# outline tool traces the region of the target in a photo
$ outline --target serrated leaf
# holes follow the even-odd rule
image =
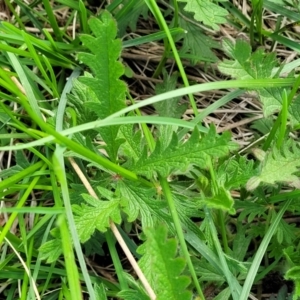
[[[92,89],[88,86],[84,84],[77,79],[73,79],[73,87],[71,92],[68,96],[69,105],[72,105],[76,112],[76,120],[78,125],[93,121],[97,119],[96,113],[88,108],[85,104],[89,101],[97,102],[98,101],[96,96]],[[93,138],[98,134],[95,130],[84,131],[84,135]],[[87,72],[84,76],[91,77]]]
[[[123,37],[126,32],[127,26],[129,26],[131,30],[131,31],[135,32],[137,23],[140,16],[141,14],[146,20],[148,16],[148,7],[145,2],[144,0],[137,0],[133,1],[123,0],[122,2],[122,6],[120,10],[116,15],[116,17],[118,25],[118,29],[119,29],[118,33],[120,37]]]
[[[298,188],[300,187],[300,182],[299,177],[293,174],[299,171],[300,163],[300,148],[298,144],[292,140],[288,140],[279,151],[275,145],[271,151],[272,152],[267,153],[266,157],[262,163],[261,161],[261,170],[259,175],[253,177],[248,181],[246,186],[248,190],[253,190],[262,182],[273,185],[280,182],[285,183]]]
[[[204,24],[209,26],[216,30],[220,30],[218,24],[222,24],[226,23],[226,17],[228,13],[225,9],[216,4],[211,1],[207,0],[177,0],[180,2],[187,2],[183,10],[194,13],[194,19],[198,21],[203,22]]]
[[[53,228],[50,233],[55,238],[46,242],[39,247],[39,252],[41,261],[42,260],[46,260],[47,263],[52,263],[58,260],[58,259],[62,254],[62,243],[59,229],[57,228]]]
[[[136,161],[138,160],[142,153],[142,149],[143,143],[142,135],[140,130],[135,130],[134,125],[132,124],[125,124],[120,127],[119,137],[120,136],[125,142],[121,145],[121,149],[127,157]]]
[[[272,71],[277,64],[276,56],[275,53],[267,53],[262,49],[258,49],[255,53],[251,54],[250,44],[242,39],[238,39],[235,44],[227,39],[223,39],[223,47],[227,54],[235,60],[225,60],[217,65],[219,69],[222,73],[232,76],[232,77],[238,79],[249,79],[272,78]],[[282,93],[280,88],[266,88],[264,89],[259,89],[257,92],[263,105],[264,116],[268,116],[280,110],[282,106]]]
[[[126,201],[119,198],[112,198],[108,201],[104,201],[93,197],[87,194],[81,195],[87,204],[83,203],[79,206],[80,205],[73,205],[72,209],[74,213],[74,218],[78,234],[81,242],[85,242],[89,239],[96,229],[102,232],[105,232],[109,226],[110,220],[117,224],[120,224],[122,219],[121,216],[121,209],[126,205]]]
[[[250,178],[257,174],[257,170],[254,167],[254,160],[248,160],[244,157],[239,157],[235,156],[234,158],[224,161],[217,170],[217,180],[220,185],[224,185],[225,188],[230,189],[241,188],[239,187],[245,185]]]
[[[210,158],[218,158],[227,155],[230,150],[237,149],[237,145],[230,141],[230,133],[227,132],[220,136],[216,134],[215,130],[212,126],[210,130],[203,138],[200,138],[197,130],[194,131],[188,141],[179,144],[176,134],[174,133],[171,141],[167,148],[162,148],[160,140],[157,143],[155,149],[148,158],[146,149],[138,162],[132,168],[134,172],[148,177],[152,177],[154,173],[158,173],[165,177],[169,176],[173,171],[185,173],[190,165],[195,165],[201,168],[207,168]]]
[[[102,119],[120,110],[125,107],[125,100],[126,86],[124,82],[119,79],[124,73],[124,66],[117,60],[120,56],[122,47],[121,40],[116,39],[117,27],[115,22],[108,12],[104,12],[100,19],[92,18],[89,21],[89,25],[96,38],[89,35],[82,35],[80,38],[83,43],[92,53],[79,53],[78,58],[91,69],[94,77],[80,77],[78,80],[93,90],[98,101],[89,101],[84,104],[91,110],[96,113],[98,117]],[[110,126],[99,129],[101,136],[106,144],[106,150],[112,160],[116,159],[121,140],[116,140],[119,126]]]
[[[187,104],[180,104],[181,97],[174,97],[176,98],[171,98],[164,101],[158,102],[154,104],[153,105],[156,110],[160,116],[170,117],[177,118],[181,118],[183,113],[184,113],[187,108]],[[164,77],[163,83],[160,83],[156,85],[155,90],[156,94],[162,94],[162,93],[175,90],[178,80],[178,74],[176,74],[176,73],[171,76],[170,77],[164,69],[163,74],[163,79]]]
[[[152,227],[159,222],[160,223],[164,223],[171,218],[164,212],[167,206],[166,202],[157,200],[154,196],[156,195],[155,189],[146,187],[140,186],[135,183],[127,181],[125,182],[120,181],[118,184],[119,191],[123,198],[127,200],[127,206],[125,212],[127,213],[129,222],[132,222],[136,220],[138,216],[140,216],[143,228]]]
[[[186,276],[180,275],[184,270],[186,263],[184,259],[179,257],[175,258],[177,247],[177,243],[175,239],[167,239],[167,230],[165,226],[161,226],[157,228],[149,228],[144,230],[147,239],[145,243],[137,249],[144,256],[140,259],[139,264],[143,272],[156,293],[157,295],[157,300],[163,300],[168,299],[177,300],[190,300],[192,296],[192,293],[186,289],[190,283],[190,278]]]
[[[212,48],[219,49],[221,45],[215,41],[209,36],[200,31],[200,28],[193,23],[189,22],[182,18],[179,18],[179,26],[186,31],[183,35],[183,43],[182,47],[179,52],[183,56],[187,54],[191,56],[190,60],[192,64],[196,64],[198,62],[202,61],[212,62],[216,62],[218,59],[212,50]]]

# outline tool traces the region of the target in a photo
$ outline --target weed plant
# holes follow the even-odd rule
[[[293,1],[270,1],[252,0],[248,11],[228,1],[193,0],[167,1],[141,0],[87,1],[59,0],[5,1],[3,15],[8,18],[0,23],[0,78],[1,166],[0,289],[1,299],[68,299],[185,300],[196,299],[235,300],[258,299],[296,299],[300,298],[299,213],[300,181],[299,177],[300,153],[298,130],[300,126],[299,69],[299,39],[295,30],[300,16],[299,5]],[[240,100],[249,96],[261,110],[259,118],[244,127],[251,135],[251,140],[242,146],[230,132],[207,122],[207,116],[216,116],[218,110]],[[160,58],[149,78],[152,94],[142,101],[136,101],[130,87],[133,81],[135,60],[126,59],[125,50],[146,47],[155,43],[161,46]],[[200,111],[199,93],[221,95],[215,92],[220,90],[223,94]],[[202,83],[192,84],[189,67],[200,69],[207,75]],[[284,60],[280,57],[280,49],[294,50],[293,58]],[[267,281],[278,275],[282,280],[267,292]],[[265,20],[272,14],[276,14],[276,19],[269,28]],[[230,28],[241,35],[224,34]],[[217,73],[219,80],[210,80]],[[141,26],[149,26],[146,33]]]

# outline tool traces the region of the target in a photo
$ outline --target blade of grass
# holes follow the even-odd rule
[[[50,4],[49,0],[42,0],[44,5],[45,10],[47,14],[49,22],[53,30],[57,40],[61,42],[63,41],[61,34],[61,32],[58,25],[55,17],[53,13],[53,9],[51,4]]]
[[[219,241],[218,234],[211,216],[211,211],[207,208],[205,208],[205,217],[207,218],[214,244],[218,254],[220,263],[222,270],[223,274],[225,275],[226,279],[231,291],[231,294],[234,300],[240,300],[244,299],[246,300],[248,298],[244,298],[240,297],[241,291],[241,287],[235,279],[229,269],[227,262]]]
[[[62,195],[64,202],[66,219],[64,215],[61,215],[58,221],[58,225],[60,229],[61,235],[62,247],[64,255],[68,282],[72,300],[82,300],[82,293],[79,279],[79,275],[73,250],[73,243],[76,250],[79,246],[81,252],[79,240],[75,226],[74,218],[72,212],[70,202],[68,186],[65,173],[63,159],[63,154],[64,148],[59,146],[58,146],[54,153],[53,158],[53,168],[58,181],[61,187]],[[89,276],[87,270],[82,267],[81,263],[79,264],[84,272],[83,274],[85,278]],[[95,296],[92,291],[89,290],[90,298],[92,300],[96,300]],[[70,237],[70,232],[72,237]]]
[[[85,262],[81,247],[79,237],[76,228],[71,206],[66,178],[65,167],[63,155],[65,148],[57,144],[54,156],[56,155],[56,162],[57,166],[60,170],[61,174],[60,180],[65,184],[60,187],[62,188],[64,204],[69,227],[73,241],[74,246],[85,281],[88,291],[91,300],[96,300],[96,296],[91,282]],[[78,68],[71,75],[71,77],[66,84],[60,99],[56,119],[56,130],[60,132],[63,128],[63,122],[64,116],[67,100],[67,93],[72,89],[73,83],[72,78],[78,77],[80,73]],[[69,265],[70,271],[76,267],[75,260],[74,256],[74,261]],[[69,249],[65,245],[65,251],[72,251],[71,255],[73,256],[73,248]],[[77,289],[81,290],[80,289],[79,284],[73,291],[73,293],[77,293],[79,296]],[[68,272],[68,280],[70,280],[74,280],[70,277],[71,273]],[[68,259],[68,252],[64,254],[66,259]],[[71,282],[69,281],[69,285]],[[72,295],[72,289],[71,292]]]
[[[257,250],[250,268],[249,270],[239,299],[243,300],[244,299],[248,299],[250,291],[258,271],[258,269],[271,239],[275,232],[285,212],[293,200],[289,200],[288,199],[278,213],[272,224],[270,226],[268,230],[260,244],[258,249]]]

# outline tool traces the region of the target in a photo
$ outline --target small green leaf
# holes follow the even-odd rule
[[[187,21],[183,18],[179,18],[179,23],[180,27],[186,31],[183,35],[183,43],[182,47],[179,52],[181,56],[185,56],[185,54],[188,54],[187,58],[191,57],[190,58],[191,64],[195,64],[200,61],[216,62],[218,59],[212,50],[212,48],[218,49],[220,48],[220,44],[214,41],[210,36],[205,34],[206,33],[201,32],[199,26]]]
[[[187,2],[187,3],[184,8],[186,11],[194,13],[194,19],[198,21],[203,22],[204,24],[209,26],[216,30],[220,29],[219,28],[218,24],[226,23],[226,17],[228,13],[225,9],[216,4],[211,1],[207,0],[177,0],[180,2]]]
[[[39,249],[40,257],[41,260],[46,260],[47,263],[52,263],[58,260],[58,259],[62,254],[62,245],[60,232],[59,228],[55,228],[51,230],[51,235],[55,238],[46,242],[42,245],[41,245]]]
[[[300,163],[300,149],[299,144],[292,140],[288,140],[279,151],[274,145],[272,151],[266,154],[266,158],[262,161],[260,174],[251,178],[247,184],[247,190],[253,190],[262,182],[273,185],[278,182],[282,182],[298,188],[300,187],[300,182],[299,177],[293,174],[299,171]]]
[[[105,232],[109,226],[110,220],[117,224],[121,224],[121,209],[126,205],[126,201],[122,200],[118,198],[113,198],[108,201],[99,200],[87,194],[83,194],[82,196],[87,204],[83,203],[82,202],[81,206],[77,205],[73,205],[72,207],[74,214],[74,218],[79,237],[81,242],[85,242],[89,239],[96,229],[102,232]]]
[[[95,300],[106,300],[107,298],[105,290],[105,288],[104,284],[99,284],[101,285],[95,284],[94,288],[95,292],[96,298]]]
[[[145,243],[137,249],[144,256],[140,259],[139,264],[150,284],[153,288],[157,295],[157,300],[164,300],[168,299],[177,300],[190,300],[192,297],[192,293],[186,289],[190,283],[190,278],[186,276],[180,275],[184,270],[186,263],[184,259],[179,257],[175,258],[177,247],[177,243],[175,239],[167,239],[167,230],[165,226],[161,226],[157,228],[149,228],[144,230],[147,239]]]
[[[218,190],[216,194],[211,197],[206,197],[205,200],[204,200],[208,207],[219,209],[221,209],[229,212],[230,213],[234,214],[235,212],[234,207],[233,209],[234,202],[229,191],[228,191],[223,187],[218,187]]]
[[[163,223],[170,219],[169,215],[165,211],[167,205],[165,201],[158,200],[156,196],[155,189],[151,188],[144,187],[132,182],[127,181],[125,182],[120,181],[118,184],[119,191],[123,198],[127,200],[127,206],[124,212],[127,213],[129,222],[132,222],[136,220],[138,216],[140,216],[143,228],[149,227],[153,227],[157,222]]]

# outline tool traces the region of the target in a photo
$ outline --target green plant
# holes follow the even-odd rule
[[[81,299],[84,293],[91,299],[206,299],[210,287],[214,289],[214,299],[247,299],[252,288],[272,272],[281,272],[296,285],[292,297],[282,286],[277,299],[300,297],[299,278],[299,235],[294,224],[286,221],[285,216],[299,211],[297,200],[299,196],[299,144],[297,139],[299,98],[296,93],[300,84],[294,73],[300,62],[279,63],[275,54],[261,49],[254,51],[246,41],[223,39],[221,44],[204,35],[203,25],[216,30],[228,20],[237,27],[243,21],[254,46],[256,37],[261,44],[264,37],[298,49],[284,33],[288,28],[267,32],[262,23],[263,6],[278,9],[275,4],[255,2],[251,22],[247,21],[238,10],[228,3],[185,1],[158,4],[154,1],[113,1],[97,14],[82,1],[56,0],[52,11],[49,1],[45,0],[41,10],[37,9],[42,1],[33,1],[27,8],[19,0],[20,15],[11,4],[7,4],[16,21],[15,26],[7,22],[1,22],[0,33],[1,62],[0,77],[1,89],[0,93],[1,151],[8,151],[2,164],[0,191],[4,205],[0,210],[6,220],[0,230],[1,257],[0,266],[6,299]],[[152,77],[162,76],[163,81],[154,85],[155,96],[137,103],[132,99],[124,76],[125,67],[120,58],[124,49],[164,39],[164,53]],[[219,133],[215,125],[206,126],[204,118],[245,93],[254,95],[262,106],[264,118],[254,124],[257,137],[247,148],[242,150],[229,132]],[[203,61],[209,69],[216,61],[218,69],[213,69],[230,79],[191,85],[182,59],[190,60],[189,67]],[[152,14],[161,32],[123,41],[127,26],[132,30],[136,30],[141,15],[146,19]],[[226,94],[199,113],[195,93],[226,89]],[[90,260],[91,255],[109,258],[115,277],[105,272],[97,274]],[[55,11],[64,8],[70,9],[64,28],[60,24]],[[67,28],[77,17],[80,35],[71,39]],[[24,31],[29,23],[45,35],[45,41]],[[144,116],[139,109],[152,104],[158,116]],[[191,122],[181,119],[190,104],[194,118]],[[174,59],[179,71],[171,72],[166,59]],[[228,57],[220,60],[213,49],[223,52]],[[43,24],[49,24],[53,35],[43,28]],[[289,18],[294,19],[298,14],[293,10]],[[181,98],[188,94],[189,104]],[[230,20],[229,10],[237,20]],[[14,224],[18,224],[18,231],[12,231]],[[21,279],[20,293],[16,287]],[[135,273],[127,274],[131,267]],[[189,31],[184,36],[182,28]],[[169,9],[163,12],[161,5]]]

